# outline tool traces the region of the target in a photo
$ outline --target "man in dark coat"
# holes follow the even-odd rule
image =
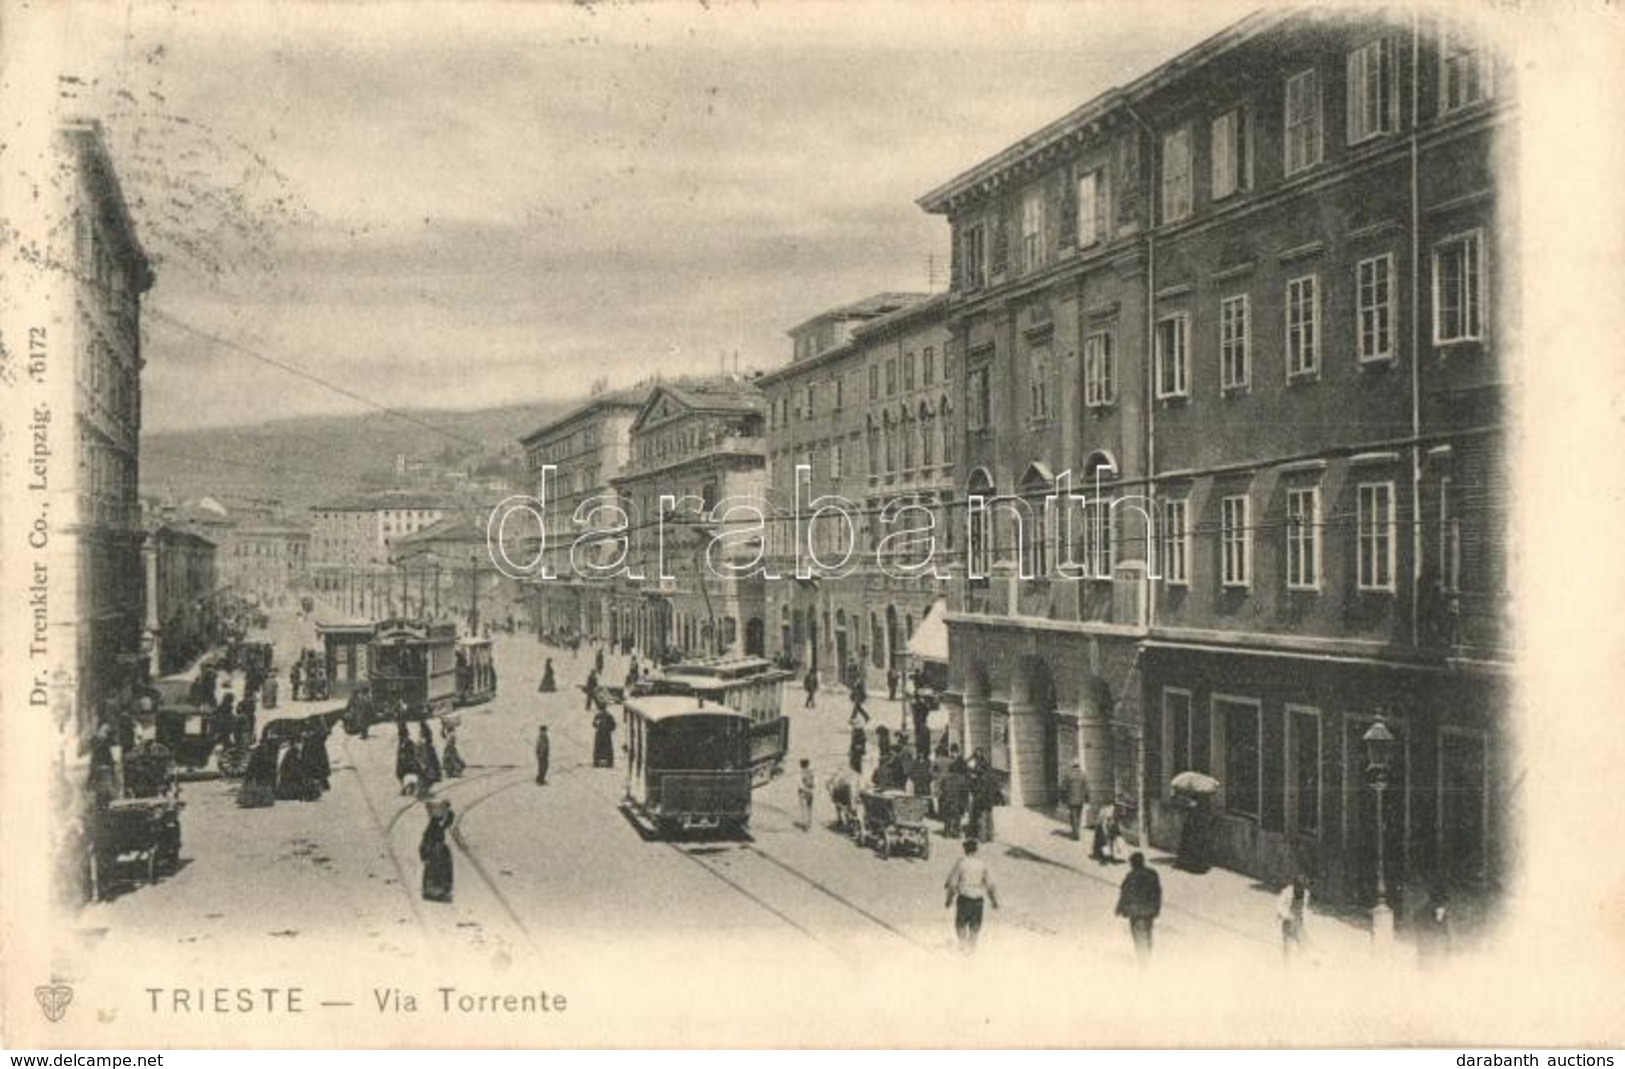
[[[535,745],[535,754],[537,765],[536,784],[541,785],[546,785],[550,759],[550,741],[546,724],[539,726],[538,733]]]
[[[1072,837],[1075,841],[1080,840],[1083,823],[1083,811],[1088,801],[1088,783],[1079,761],[1074,759],[1062,778],[1061,787],[1062,799],[1068,810]]]
[[[818,684],[817,673],[815,669],[809,668],[803,683],[806,695],[803,708],[810,709],[815,707]]]
[[[863,762],[867,746],[867,736],[862,726],[853,726],[851,730],[851,737],[849,747],[849,766],[853,772],[861,774]]]
[[[328,729],[318,720],[308,729],[303,742],[304,774],[306,781],[306,796],[314,799],[330,788],[331,765],[327,749]]]
[[[867,693],[865,685],[860,675],[853,683],[851,687],[851,698],[853,707],[852,714],[853,718],[861,717],[866,723],[870,718],[865,707]]]
[[[599,670],[595,669],[590,671],[583,688],[586,695],[584,709],[590,712],[593,707],[599,680]]]
[[[1144,853],[1137,851],[1130,856],[1130,870],[1121,885],[1119,898],[1115,911],[1117,915],[1128,919],[1137,957],[1142,965],[1149,962],[1152,949],[1154,921],[1160,913],[1162,902],[1162,891],[1158,874],[1146,865]]]

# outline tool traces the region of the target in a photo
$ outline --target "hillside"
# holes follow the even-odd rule
[[[142,439],[141,492],[180,501],[206,494],[281,500],[288,510],[302,510],[319,501],[359,489],[391,471],[397,456],[473,463],[518,453],[518,438],[566,412],[580,401],[523,404],[474,411],[416,410],[406,413],[410,420],[380,412],[350,416],[302,417],[240,427],[151,434]],[[458,437],[436,433],[423,424],[447,430]]]

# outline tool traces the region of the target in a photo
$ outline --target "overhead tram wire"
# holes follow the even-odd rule
[[[144,316],[162,323],[191,336],[216,345],[315,384],[334,393],[429,431],[470,446],[483,447],[486,443],[440,426],[379,402],[370,397],[338,385],[303,369],[268,356],[239,342],[235,342],[191,325],[157,309],[144,309]]]

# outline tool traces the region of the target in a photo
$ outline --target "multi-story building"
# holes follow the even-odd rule
[[[767,500],[766,479],[765,399],[755,383],[733,375],[657,384],[630,427],[631,458],[611,483],[628,522],[625,564],[630,573],[612,581],[608,638],[657,657],[674,648],[687,654],[765,653],[764,577],[756,565],[767,563],[766,526],[761,503]],[[752,505],[756,512],[714,517],[714,506],[732,499]]]
[[[791,330],[792,362],[757,380],[767,399],[772,558],[778,580],[767,583],[766,604],[771,653],[818,670],[827,682],[849,683],[860,668],[874,685],[889,666],[905,670],[907,641],[942,593],[942,580],[906,567],[920,554],[899,538],[882,546],[886,534],[921,522],[905,506],[921,506],[933,517],[945,516],[955,488],[952,465],[958,444],[947,349],[946,296],[887,293],[827,311]],[[806,507],[821,498],[838,499],[852,526],[831,514],[813,523]],[[948,551],[954,534],[945,524],[937,533],[939,551]],[[896,566],[882,567],[882,554]],[[797,514],[798,485],[803,509]]]
[[[587,527],[574,521],[583,503],[608,493],[610,480],[619,474],[631,455],[631,427],[651,391],[648,385],[598,394],[557,420],[543,426],[521,440],[533,496],[544,506],[542,515],[549,554],[567,560],[570,545]],[[567,567],[555,570],[556,579],[534,581],[530,603],[533,625],[538,635],[607,635],[609,584],[588,581]]]
[[[454,503],[438,496],[412,491],[387,491],[314,505],[309,564],[313,587],[329,602],[352,613],[375,616],[400,609],[400,600],[390,582],[396,574],[396,541],[439,522],[456,507]]]
[[[239,591],[264,601],[286,597],[306,588],[310,579],[310,550],[313,535],[309,529],[288,524],[254,523],[232,528],[219,546],[221,580]]]
[[[58,527],[52,541],[61,567],[51,581],[51,595],[73,605],[71,625],[61,632],[73,644],[79,737],[88,741],[103,702],[130,679],[141,658],[146,617],[143,519],[138,495],[141,417],[141,297],[153,284],[153,275],[128,210],[98,122],[67,123],[56,131],[54,188],[62,198],[63,224],[53,232],[57,312],[47,338],[47,350],[72,366],[71,386],[62,375],[50,416],[72,427],[72,466],[53,464],[41,483],[64,499],[51,518]]]
[[[146,628],[151,637],[153,666],[157,674],[165,675],[182,671],[206,651],[214,638],[218,621],[214,599],[218,586],[216,544],[199,532],[161,522],[149,530],[144,547],[147,621]]]
[[[964,356],[965,492],[1025,496],[1033,509],[995,508],[971,521],[970,562],[990,578],[960,580],[949,618],[954,706],[970,746],[988,747],[1021,803],[1049,802],[1056,768],[1081,753],[1097,797],[1136,804],[1155,844],[1173,846],[1184,818],[1167,785],[1178,771],[1199,770],[1218,779],[1214,849],[1221,864],[1270,880],[1307,868],[1334,899],[1371,900],[1380,821],[1390,882],[1403,889],[1436,879],[1493,885],[1506,839],[1508,671],[1504,401],[1518,325],[1516,298],[1493,265],[1509,257],[1510,132],[1508,72],[1457,27],[1336,12],[1273,11],[1246,19],[1156,70],[1091,102],[921,199],[954,227],[953,344]],[[1097,473],[1107,509],[1043,510],[1038,492],[1057,468],[1071,468],[1079,491],[1093,492]],[[1384,793],[1368,789],[1364,737],[1380,719],[1397,741]],[[1058,583],[1020,574],[1069,553],[1087,577]]]

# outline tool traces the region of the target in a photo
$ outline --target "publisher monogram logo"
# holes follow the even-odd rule
[[[73,997],[73,988],[65,984],[52,984],[35,987],[35,996],[46,1018],[53,1023],[60,1021],[64,1016]]]

